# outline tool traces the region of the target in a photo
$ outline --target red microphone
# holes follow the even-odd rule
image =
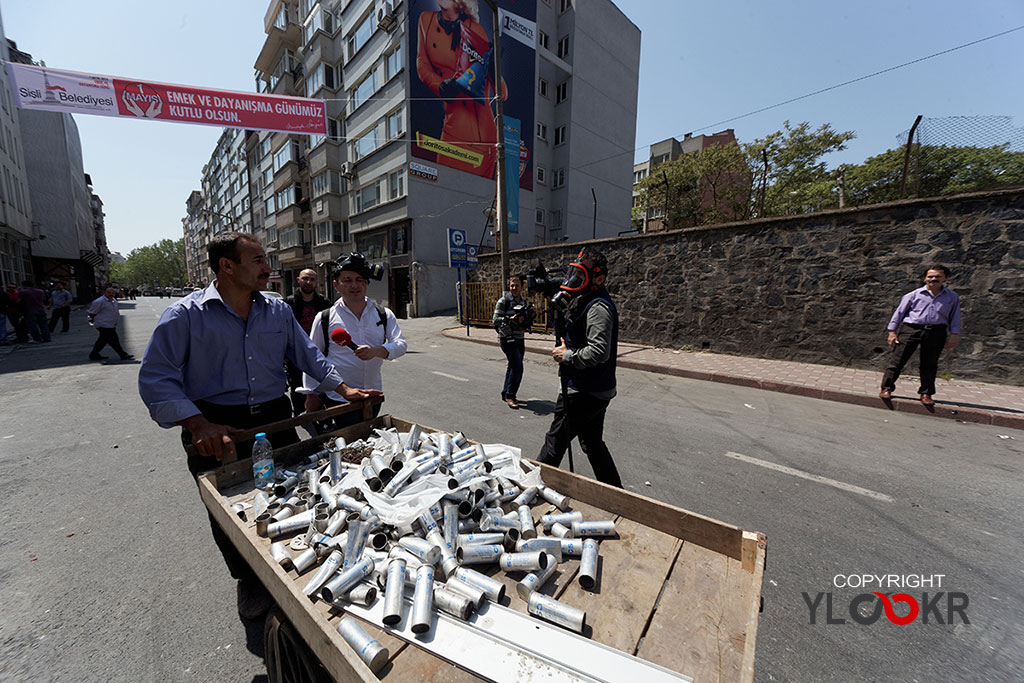
[[[350,334],[343,328],[337,328],[331,332],[330,336],[332,341],[337,344],[346,346],[354,351],[357,350],[358,346],[352,342]]]

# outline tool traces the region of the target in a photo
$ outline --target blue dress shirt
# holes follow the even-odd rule
[[[256,294],[246,322],[222,300],[214,283],[204,290],[195,292],[167,308],[161,317],[147,346],[139,372],[139,392],[153,419],[162,427],[173,427],[178,421],[201,413],[192,401],[201,400],[220,405],[254,405],[280,398],[288,387],[283,362],[285,358],[319,382],[318,391],[334,390],[343,380],[301,328],[289,306],[283,301]]]
[[[921,324],[926,325],[942,324],[947,325],[949,334],[960,335],[962,324],[959,297],[956,293],[945,287],[936,295],[932,295],[925,285],[903,296],[887,327],[889,331],[896,331],[901,323]]]

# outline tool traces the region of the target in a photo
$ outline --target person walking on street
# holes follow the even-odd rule
[[[382,368],[384,360],[395,360],[406,353],[407,345],[394,313],[366,296],[371,270],[362,254],[354,253],[340,260],[334,274],[334,286],[340,297],[330,308],[319,313],[312,324],[312,340],[341,375],[366,388],[382,390]],[[317,393],[315,379],[306,373],[303,378],[304,388],[307,393],[305,408],[310,412],[347,402],[343,397],[334,392]],[[363,421],[361,412],[351,412],[334,417],[330,424],[320,426],[331,430],[345,427]],[[332,342],[331,334],[338,329],[346,330],[356,348]],[[374,406],[373,416],[379,415],[382,403]]]
[[[46,343],[51,341],[50,331],[47,322],[46,312],[45,293],[42,289],[37,288],[31,280],[24,280],[23,288],[19,291],[19,295],[28,329],[33,341],[37,343]]]
[[[116,329],[119,317],[119,309],[116,297],[116,289],[112,287],[107,287],[103,295],[93,301],[88,310],[89,321],[93,324],[98,333],[98,337],[89,355],[89,360],[105,360],[105,356],[100,355],[100,351],[108,344],[118,355],[121,360],[128,360],[134,357],[123,349],[119,340]]]
[[[212,284],[171,304],[163,313],[148,343],[139,372],[138,389],[152,419],[163,428],[181,427],[181,441],[186,450],[188,468],[196,482],[199,473],[218,467],[222,460],[251,457],[251,442],[236,445],[232,437],[239,431],[291,418],[291,406],[286,394],[285,357],[317,380],[320,391],[335,390],[349,401],[379,396],[381,392],[348,387],[303,331],[286,302],[261,295],[272,272],[260,241],[248,234],[235,232],[216,235],[207,246],[210,266],[216,278]],[[243,619],[255,619],[266,613],[273,602],[256,575],[211,515],[211,532],[237,585],[238,612]],[[275,449],[299,441],[294,428],[268,435]],[[188,453],[192,445],[198,454]]]
[[[14,331],[16,343],[26,343],[28,340],[28,328],[24,318],[24,302],[21,300],[17,286],[13,283],[9,283],[6,287],[7,301],[7,316]]]
[[[296,319],[308,337],[311,333],[313,322],[319,312],[330,307],[331,302],[320,294],[316,289],[318,282],[318,277],[316,271],[312,269],[304,269],[298,274],[297,281],[298,289],[296,293],[284,299],[291,308]],[[303,380],[301,371],[296,368],[293,364],[286,360],[286,370],[289,386],[289,393],[293,408],[293,415],[297,416],[304,411],[305,395],[297,391],[302,385]]]
[[[58,321],[62,321],[62,327],[61,332],[66,334],[69,330],[69,320],[71,308],[72,295],[66,288],[63,282],[58,281],[51,296],[52,311],[49,322],[49,330],[51,333],[55,331]]]
[[[12,312],[12,308],[16,307],[16,297],[13,301],[11,296],[17,297],[16,288],[13,284],[8,284],[0,294],[0,345],[8,345],[7,321]]]
[[[517,394],[523,375],[523,360],[525,353],[525,332],[532,326],[535,316],[534,305],[523,296],[522,278],[518,275],[511,275],[508,283],[509,289],[497,301],[491,321],[498,333],[500,346],[508,361],[501,396],[502,400],[513,409],[518,409],[520,405],[517,399]]]
[[[604,420],[608,405],[616,393],[616,367],[618,328],[617,310],[605,286],[608,268],[606,258],[596,249],[589,247],[583,249],[569,267],[566,279],[555,298],[560,302],[568,302],[565,314],[564,341],[552,350],[552,357],[558,364],[563,388],[558,397],[552,422],[537,460],[557,468],[573,438],[577,436],[598,481],[622,488],[622,482],[612,457],[603,439]]]
[[[896,381],[915,350],[919,349],[920,385],[918,391],[920,402],[928,407],[934,405],[935,383],[939,358],[944,348],[952,349],[957,345],[961,331],[961,316],[959,296],[943,285],[951,273],[946,266],[936,264],[927,268],[924,279],[926,285],[904,295],[892,316],[888,325],[887,343],[890,347],[889,359],[883,378],[879,395],[884,400],[890,399],[896,387]]]

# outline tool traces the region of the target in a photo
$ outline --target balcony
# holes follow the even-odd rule
[[[293,184],[300,182],[300,165],[294,161],[290,161],[280,168],[274,176],[274,191],[277,192]]]
[[[301,218],[302,212],[299,206],[293,204],[277,212],[276,217],[276,226],[282,233],[282,247],[284,244],[284,238],[283,234],[290,226],[294,226],[301,222]]]
[[[287,23],[285,30],[272,25],[268,30],[268,34],[263,46],[254,64],[254,68],[268,74],[272,71],[280,54],[286,49],[299,49],[301,40],[301,30],[298,24]]]
[[[312,248],[312,259],[314,263],[321,263],[335,260],[342,255],[344,248],[342,244],[338,243],[326,243],[317,245]]]

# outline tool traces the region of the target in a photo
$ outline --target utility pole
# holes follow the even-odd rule
[[[592,235],[592,239],[596,239],[596,221],[597,207],[598,203],[597,201],[596,192],[592,186],[593,206],[593,214]]]
[[[505,157],[502,88],[501,61],[501,31],[498,8],[495,0],[485,0],[492,11],[494,80],[494,88],[496,104],[497,150],[496,172],[495,176],[497,185],[497,205],[496,228],[498,232],[501,258],[501,277],[502,287],[506,287],[509,277],[509,269],[508,212],[505,182]]]
[[[845,166],[841,165],[837,169],[839,200],[839,208],[845,208]]]
[[[906,181],[909,168],[910,155],[913,143],[913,137],[916,130],[922,119],[923,115],[918,115],[915,120],[908,134],[902,175],[900,187],[900,199],[905,199]]]

